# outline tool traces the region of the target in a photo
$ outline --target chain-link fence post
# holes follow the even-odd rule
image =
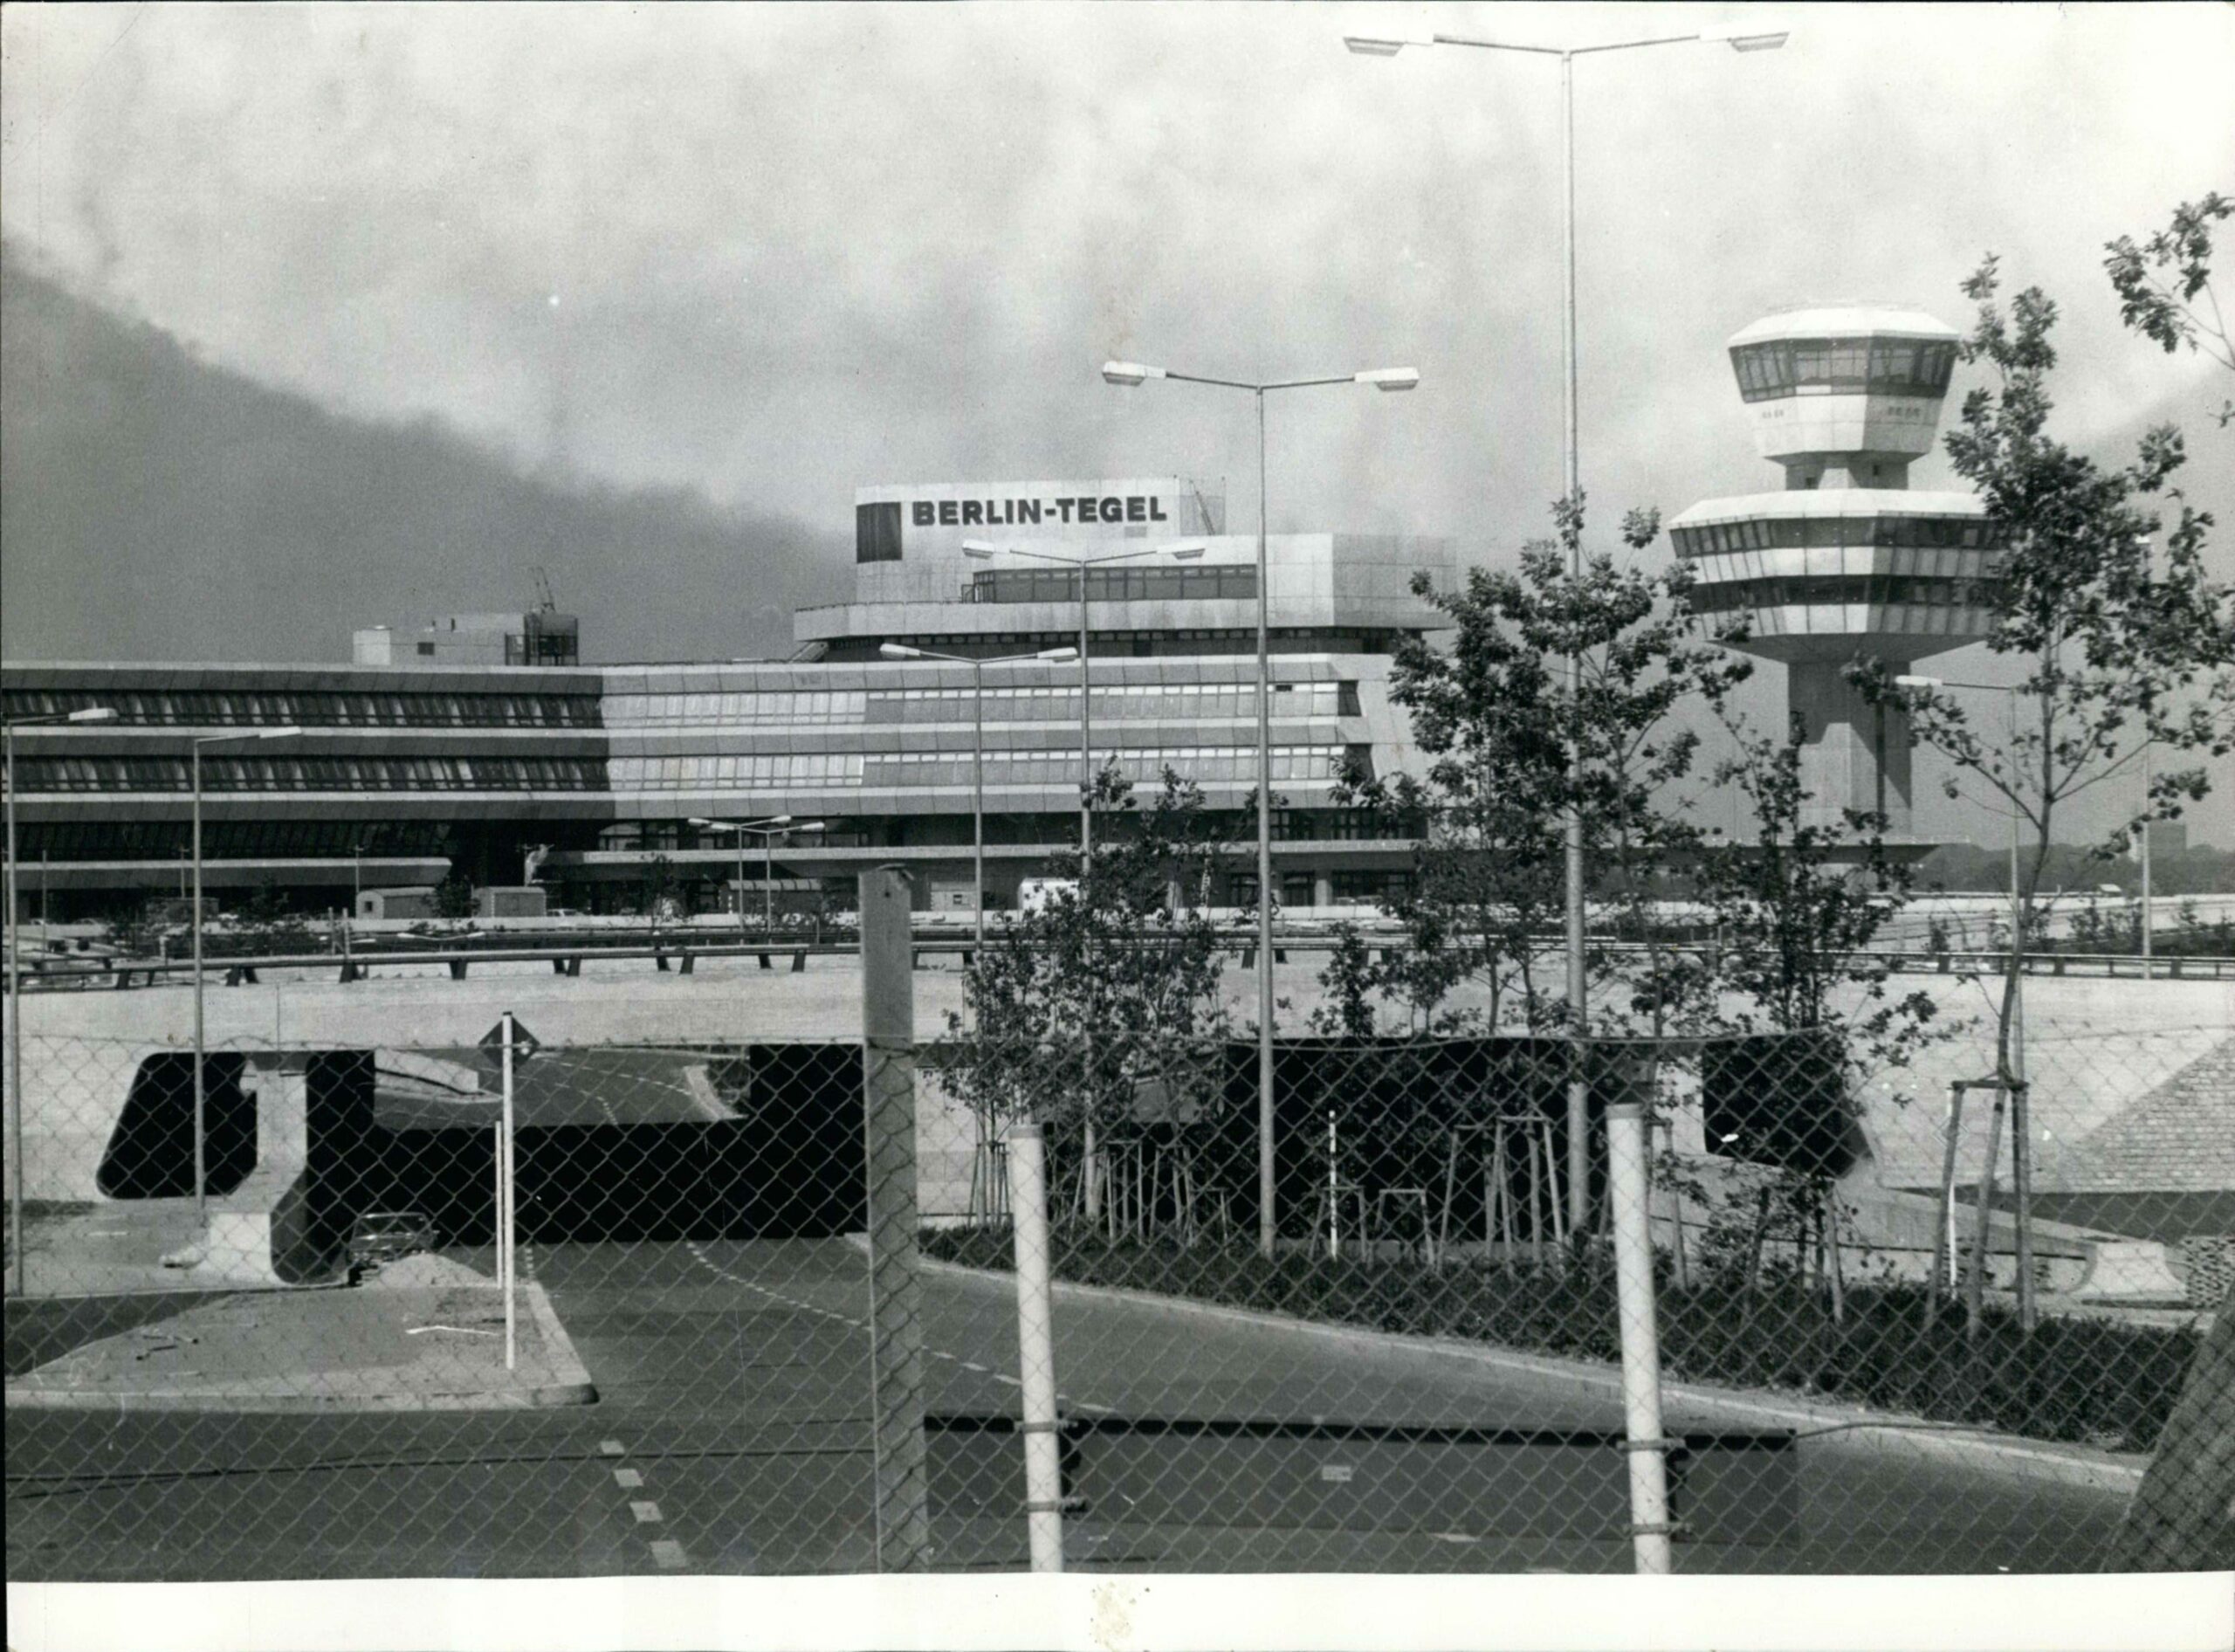
[[[1060,1440],[1052,1331],[1051,1258],[1043,1136],[1036,1120],[1015,1123],[1008,1131],[1007,1164],[1014,1247],[1028,1525],[1031,1570],[1060,1573],[1063,1567]]]
[[[1635,1571],[1640,1574],[1668,1574],[1673,1570],[1661,1399],[1652,1238],[1649,1223],[1646,1105],[1633,1092],[1613,1100],[1606,1110],[1610,1206],[1617,1270],[1617,1304]]]
[[[870,1367],[877,1564],[881,1572],[920,1572],[929,1565],[921,1287],[918,1251],[917,1140],[910,884],[902,870],[888,865],[860,876],[858,885],[863,986],[866,1219],[870,1258],[871,1348]]]
[[[504,1301],[505,1364],[508,1370],[517,1368],[517,1284],[515,1076],[517,1029],[513,1012],[505,1011],[502,1019],[502,1098],[498,1147],[499,1182],[498,1236],[499,1275]]]

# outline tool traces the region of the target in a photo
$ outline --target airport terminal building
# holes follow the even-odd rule
[[[975,677],[983,677],[988,905],[1013,904],[1017,885],[1076,844],[1082,770],[1079,662],[970,664],[884,657],[887,644],[985,661],[1079,645],[1083,578],[1093,756],[1149,789],[1166,767],[1200,784],[1213,809],[1236,811],[1240,834],[1255,778],[1256,540],[1226,533],[1222,498],[1169,478],[870,487],[858,492],[855,600],[795,616],[795,656],[786,662],[629,666],[459,664],[413,653],[382,665],[9,664],[0,682],[9,719],[107,706],[113,721],[14,731],[20,899],[60,918],[100,914],[181,889],[189,852],[192,752],[203,752],[204,889],[228,905],[265,891],[310,912],[348,907],[353,890],[429,885],[457,873],[481,885],[519,883],[533,850],[554,903],[601,912],[633,909],[655,864],[702,909],[762,899],[762,857],[756,843],[739,877],[735,834],[693,824],[786,816],[819,825],[776,842],[772,874],[788,898],[892,860],[909,867],[921,906],[966,909],[971,900]],[[1447,586],[1454,574],[1448,540],[1308,533],[1271,537],[1268,551],[1277,895],[1291,907],[1376,898],[1410,865],[1410,843],[1369,837],[1332,795],[1345,767],[1383,773],[1417,765],[1407,719],[1387,698],[1391,648],[1441,623],[1408,588],[1418,571]],[[1218,900],[1254,893],[1254,861],[1241,855]],[[284,726],[303,731],[283,740],[208,740]]]

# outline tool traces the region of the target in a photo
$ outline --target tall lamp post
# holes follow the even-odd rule
[[[1385,392],[1409,391],[1417,386],[1420,375],[1412,368],[1374,369],[1346,375],[1258,382],[1189,375],[1135,362],[1111,361],[1100,369],[1108,383],[1135,388],[1152,379],[1201,384],[1249,392],[1255,403],[1260,490],[1256,557],[1257,832],[1259,1035],[1259,1239],[1262,1254],[1270,1258],[1276,1249],[1276,1227],[1274,1144],[1274,1002],[1272,916],[1274,898],[1271,866],[1269,602],[1265,398],[1272,391],[1331,385],[1365,384]]]
[[[2033,1330],[2035,1311],[2030,1227],[2031,1161],[2030,1112],[2025,1081],[2024,998],[2024,905],[2020,871],[2022,812],[2013,795],[2010,808],[2009,865],[2011,978],[2009,983],[2009,1070],[2012,1139],[2012,1191],[2015,1201],[2017,1286],[2022,1329]],[[2006,695],[2012,740],[2013,786],[2016,775],[2016,742],[2022,687],[2018,685],[1953,682],[1933,677],[1903,674],[1891,679],[1896,687],[1929,691],[1954,689],[2000,693]]]
[[[973,689],[973,874],[976,945],[982,950],[985,941],[985,742],[983,671],[986,666],[1035,662],[1065,663],[1077,657],[1077,650],[1067,646],[1037,652],[986,659],[959,656],[886,642],[879,647],[882,657],[896,660],[921,659],[967,665],[972,669]]]
[[[1081,668],[1082,772],[1081,788],[1081,845],[1083,857],[1091,852],[1091,806],[1094,776],[1091,751],[1090,603],[1089,570],[1102,565],[1152,555],[1169,555],[1179,561],[1200,557],[1206,547],[1202,540],[1183,540],[1092,556],[1074,556],[1014,545],[1004,545],[975,540],[963,541],[964,554],[973,560],[988,560],[1000,554],[1058,564],[1074,569],[1077,583],[1080,626],[1076,652]]]
[[[1537,45],[1441,33],[1345,34],[1344,43],[1353,54],[1392,58],[1406,46],[1455,45],[1559,59],[1563,145],[1563,387],[1564,495],[1571,502],[1579,496],[1578,414],[1573,63],[1579,57],[1680,43],[1724,43],[1741,52],[1776,50],[1785,45],[1791,32],[1785,27],[1736,25],[1571,47]],[[1565,926],[1567,988],[1571,1033],[1580,1040],[1588,1027],[1583,826],[1579,795],[1571,802],[1565,824]],[[1587,1085],[1579,1063],[1570,1079],[1568,1100],[1569,1230],[1578,1236],[1589,1231]],[[1571,655],[1566,664],[1571,707],[1581,702],[1581,657]],[[1582,761],[1578,729],[1570,738],[1571,784],[1579,795]],[[1580,582],[1581,550],[1579,538],[1571,558],[1571,579]]]
[[[193,950],[194,1091],[193,1170],[196,1222],[206,1237],[207,1212],[205,1030],[203,941],[203,849],[202,845],[203,751],[207,746],[292,738],[305,732],[299,726],[289,726],[191,738],[192,844],[193,881],[190,918]]]
[[[24,1295],[27,1273],[24,1226],[25,1166],[23,1134],[22,992],[19,956],[21,920],[17,885],[16,781],[13,732],[18,726],[114,722],[118,713],[111,707],[92,707],[65,713],[39,714],[0,719],[0,744],[5,747],[0,767],[5,776],[5,892],[7,935],[7,988],[9,996],[7,1123],[10,1171],[9,1295]]]

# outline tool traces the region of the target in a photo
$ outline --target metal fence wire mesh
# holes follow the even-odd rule
[[[175,1046],[32,1036],[23,1053],[24,1229],[9,1239],[6,1479],[10,1578],[81,1580],[1094,1567],[1234,1571],[1628,1571],[1658,1537],[1681,1572],[1976,1572],[2225,1566],[2235,1560],[2235,1374],[2226,1196],[2102,1174],[2107,1131],[2134,1133],[2235,1076],[2224,1031],[2063,1037],[2044,1027],[2032,1044],[2031,1302],[2020,1300],[2009,1129],[1989,1088],[1948,1095],[1992,1066],[1959,1039],[1903,1077],[1912,1103],[1875,1113],[1819,1035],[1571,1043],[1555,1037],[1280,1039],[1270,1144],[1275,1245],[1260,1243],[1264,1161],[1255,1038],[1111,1037],[1067,1043],[887,1033],[828,1042],[570,1045],[505,1041],[343,1048],[213,1043],[202,1067],[199,1200],[193,1057]]]

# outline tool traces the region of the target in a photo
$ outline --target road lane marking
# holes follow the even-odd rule
[[[644,1483],[640,1472],[635,1470],[624,1468],[614,1470],[614,1477],[617,1485],[624,1489],[641,1489]]]
[[[637,1525],[662,1523],[664,1518],[658,1504],[655,1501],[630,1501],[629,1505]]]
[[[681,1544],[674,1539],[660,1539],[651,1543],[650,1546],[657,1564],[664,1569],[678,1569],[688,1566],[687,1558]]]

